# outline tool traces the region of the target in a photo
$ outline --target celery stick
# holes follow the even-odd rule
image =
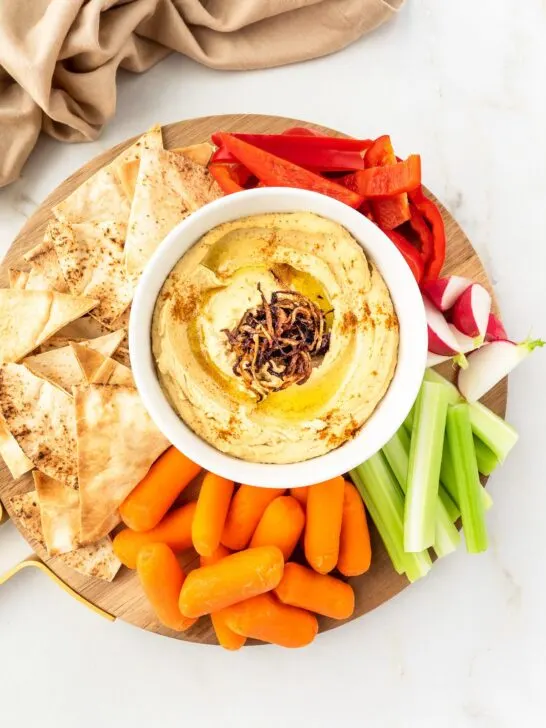
[[[444,386],[426,381],[422,385],[415,406],[414,425],[411,438],[407,483],[404,524],[404,548],[406,552],[418,552],[432,545],[434,541],[440,471],[444,438],[448,396]]]
[[[413,406],[403,423],[403,427],[409,432],[410,434],[413,428],[414,418],[414,414],[415,406]]]
[[[373,521],[379,533],[396,572],[399,574],[405,573],[405,561],[403,552],[397,543],[390,530],[386,525],[381,515],[380,509],[376,506],[376,502],[371,496],[365,483],[356,468],[350,474],[352,479],[360,494]]]
[[[411,582],[425,575],[430,569],[432,564],[428,552],[424,551],[420,553],[405,553],[403,546],[404,518],[404,497],[382,453],[378,453],[350,473],[385,544],[391,558],[395,555],[393,562],[396,570],[401,566]]]
[[[469,405],[469,415],[473,433],[495,454],[501,464],[503,462],[518,439],[518,434],[513,427],[482,404],[478,402],[474,402]]]
[[[435,530],[433,547],[439,558],[455,551],[460,542],[460,536],[457,529],[453,524],[457,520],[459,513],[455,517],[446,509],[442,498],[438,498],[435,522]],[[382,451],[403,492],[406,492],[407,477],[409,461],[410,437],[405,428],[401,427],[389,442],[384,446]],[[452,506],[451,511],[457,510],[447,494],[444,495]]]
[[[468,404],[459,404],[448,407],[446,429],[448,445],[451,457],[457,490],[459,497],[459,504],[467,549],[468,553],[478,553],[487,549],[487,534],[485,520],[485,509],[481,494],[482,488],[480,481],[473,440]]]
[[[482,404],[478,402],[469,403],[471,424],[473,432],[494,454],[500,463],[502,463],[518,439],[518,433],[507,423]],[[450,382],[433,369],[427,369],[425,373],[425,380],[443,385],[448,393],[450,406],[464,401],[457,388]],[[479,458],[485,454],[477,453]],[[493,462],[489,460],[489,468]],[[486,475],[491,474],[480,470]]]
[[[401,427],[395,434],[390,441],[385,444],[382,451],[395,477],[403,492],[406,492],[407,477],[409,460],[410,440],[410,436],[405,427]]]
[[[442,503],[449,516],[452,523],[456,522],[460,516],[460,511],[457,505],[453,500],[440,481],[439,492],[439,496]]]
[[[499,460],[490,448],[481,441],[478,437],[474,436],[474,444],[477,462],[478,464],[478,469],[481,474],[488,476],[494,471],[499,464]]]
[[[440,480],[455,504],[460,508],[459,498],[457,490],[457,486],[452,461],[451,453],[446,440],[444,443],[440,476]],[[482,498],[485,510],[489,510],[493,506],[493,501],[488,491],[482,487]]]
[[[445,387],[448,398],[448,404],[453,405],[465,401],[456,386],[433,369],[430,368],[425,370],[424,380],[430,382],[443,385]]]

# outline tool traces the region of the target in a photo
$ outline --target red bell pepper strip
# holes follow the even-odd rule
[[[354,208],[358,208],[363,201],[362,197],[338,184],[248,143],[230,134],[222,133],[216,135],[215,143],[226,148],[253,174],[261,181],[268,186],[292,187],[312,190],[334,198]]]
[[[210,161],[211,164],[217,163],[222,164],[233,164],[238,163],[236,158],[224,147],[219,147],[214,151]]]
[[[303,127],[290,127],[282,132],[282,135],[297,136],[320,136],[319,132],[309,128]]]
[[[225,194],[230,194],[244,190],[242,179],[240,172],[237,167],[244,169],[242,165],[238,164],[234,165],[210,163],[208,168],[211,174],[214,178]]]
[[[420,284],[423,278],[424,272],[424,262],[418,250],[401,234],[393,230],[385,229],[383,231],[395,245],[406,261],[412,272],[418,284]]]
[[[410,214],[408,197],[406,193],[402,193],[387,199],[374,201],[373,206],[374,215],[379,226],[383,229],[393,229],[410,219]],[[378,167],[394,165],[397,161],[389,135],[384,135],[375,140],[371,147],[366,151],[365,162],[366,168]]]
[[[410,200],[426,221],[430,227],[432,234],[432,254],[429,261],[426,263],[424,280],[433,280],[439,277],[445,261],[446,251],[446,238],[444,222],[440,211],[436,204],[424,195],[422,188],[419,188],[409,193]]]
[[[296,135],[240,134],[236,133],[231,136],[293,163],[299,166],[316,171],[333,172],[355,170],[364,170],[365,165],[364,160],[365,151],[372,143],[368,140],[359,140],[313,135]],[[212,140],[221,148],[219,141],[220,133],[212,135]],[[229,161],[225,156],[225,150],[217,156],[218,161]]]
[[[423,216],[414,204],[410,200],[410,218],[409,225],[415,234],[422,259],[426,265],[432,260],[433,252],[433,237],[431,229]]]
[[[415,189],[421,185],[421,164],[419,155],[410,155],[407,160],[384,166],[377,166],[357,171],[342,178],[340,182],[349,188],[357,192],[366,198],[389,198]]]

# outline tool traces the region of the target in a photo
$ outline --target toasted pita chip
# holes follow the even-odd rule
[[[210,143],[206,142],[183,147],[174,148],[170,151],[181,154],[191,160],[202,166],[206,167],[210,161],[214,148]]]
[[[107,533],[105,524],[127,496],[147,473],[151,465],[170,444],[156,427],[143,406],[136,389],[130,387],[103,385],[91,385],[86,388],[75,388],[75,402],[77,431],[78,473],[81,508],[81,542],[86,543],[95,541]]]
[[[90,340],[107,334],[114,330],[118,330],[124,326],[107,327],[100,323],[97,319],[87,315],[75,320],[67,325],[57,332],[57,337],[66,339],[66,345],[69,341]]]
[[[72,487],[77,487],[76,427],[73,398],[49,382],[36,376],[23,365],[15,364],[7,364],[0,368],[0,408],[8,428],[24,453],[41,472]]]
[[[92,315],[105,325],[111,325],[128,307],[133,297],[135,282],[127,276],[124,266],[124,252],[125,226],[112,222],[88,222],[69,225],[57,222],[52,233],[52,241],[60,262],[64,275],[72,295],[94,296],[99,302]]]
[[[66,553],[74,550],[79,547],[80,511],[80,504],[78,491],[38,471],[33,471],[34,482],[39,501],[43,537],[48,555],[53,556]]]
[[[0,415],[0,453],[13,478],[17,479],[29,471],[34,467],[32,462],[24,453],[10,431],[2,415]]]
[[[65,279],[55,250],[52,244],[51,236],[52,234],[52,223],[49,223],[43,242],[33,248],[24,255],[24,260],[31,265],[31,267],[23,287],[21,279],[18,286],[27,290],[54,290],[61,293],[67,293],[69,290]]]
[[[61,388],[71,395],[72,387],[84,383],[81,367],[77,357],[69,342],[67,345],[25,358],[21,363],[37,376],[42,378]],[[79,343],[83,351],[93,351],[98,358],[97,369],[114,353],[126,333],[122,330]]]
[[[128,386],[134,386],[134,382],[131,371],[129,368],[111,358],[103,356],[100,352],[91,349],[76,343],[72,343],[71,347],[80,367],[84,378],[87,383],[104,384],[112,384]]]
[[[164,238],[172,229],[192,211],[219,197],[223,196],[223,192],[206,168],[175,152],[162,150],[149,150],[142,153],[125,244],[125,258],[127,271],[131,274],[139,274]]]
[[[9,268],[8,271],[9,288],[24,290],[26,286],[30,273],[29,271]]]
[[[132,201],[134,196],[140,163],[140,159],[135,159],[122,164],[119,168],[118,173],[122,187],[128,199]],[[175,148],[171,151],[182,155],[202,166],[207,166],[213,152],[213,146],[206,142],[185,147]]]
[[[97,305],[98,300],[87,297],[76,297],[51,291],[35,291],[12,289],[0,289],[0,364],[18,361],[70,322],[86,313]]]
[[[74,551],[57,556],[55,560],[86,576],[91,576],[111,582],[121,567],[121,563],[114,553],[110,538],[105,538],[90,546],[81,547]],[[35,490],[27,493],[14,496],[10,500],[10,505],[16,518],[31,539],[38,543],[44,549],[45,543],[42,531],[38,494]]]
[[[118,168],[128,161],[139,159],[143,149],[163,149],[161,126],[155,126],[143,135],[130,147],[124,151],[108,165],[102,168],[89,178],[63,201],[53,208],[53,212],[57,219],[64,222],[75,223],[86,221],[97,221],[114,220],[121,224],[126,223],[129,217],[130,209],[130,201],[124,193],[119,177]]]

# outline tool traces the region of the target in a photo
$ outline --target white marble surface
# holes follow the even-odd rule
[[[495,505],[488,518],[492,548],[483,556],[469,557],[463,550],[443,560],[428,577],[370,615],[318,638],[310,648],[293,652],[264,646],[232,655],[218,649],[169,641],[120,623],[109,624],[74,602],[38,573],[25,572],[0,589],[0,722],[10,728],[34,723],[43,727],[148,726],[330,726],[363,724],[377,728],[507,728],[543,725],[546,702],[546,589],[544,575],[544,514],[546,510],[544,413],[546,409],[545,357],[539,353],[511,378],[508,416],[522,437],[509,462],[491,480]],[[274,113],[315,120],[358,136],[390,132],[401,154],[417,151],[423,155],[425,180],[459,219],[483,257],[496,289],[511,336],[546,335],[546,288],[545,166],[546,8],[545,0],[457,0],[411,0],[397,21],[336,56],[291,67],[252,73],[219,73],[173,56],[144,76],[125,75],[120,80],[117,117],[97,143],[70,147],[43,139],[19,182],[0,192],[1,251],[5,249],[35,205],[71,172],[102,150],[154,123],[214,113],[245,112]],[[10,524],[0,530],[0,571],[25,555],[29,549]]]

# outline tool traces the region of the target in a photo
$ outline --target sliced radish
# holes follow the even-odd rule
[[[521,343],[517,344],[508,340],[499,340],[487,344],[468,356],[468,368],[459,371],[458,380],[458,387],[463,396],[470,401],[478,400],[507,375],[536,348],[544,346],[546,342],[539,340],[527,340]]]
[[[493,314],[490,314],[487,327],[486,334],[486,341],[508,340],[508,336],[504,327],[504,326],[498,317]]]
[[[427,362],[426,364],[427,368],[430,368],[449,360],[453,357],[431,353],[430,350],[427,355]]]
[[[432,353],[449,357],[459,353],[459,346],[446,320],[443,315],[425,296],[423,299],[426,314],[428,329],[428,350]]]
[[[465,290],[472,285],[472,280],[458,276],[449,276],[444,278],[426,282],[421,286],[423,291],[440,311],[446,311],[452,307]]]
[[[448,324],[449,327],[458,345],[460,353],[465,354],[475,350],[481,346],[483,342],[481,337],[471,337],[464,334],[452,324]]]
[[[491,309],[491,297],[487,290],[479,284],[473,284],[461,294],[455,303],[453,308],[452,317],[453,322],[459,331],[472,338],[479,337],[483,342],[486,332]]]

